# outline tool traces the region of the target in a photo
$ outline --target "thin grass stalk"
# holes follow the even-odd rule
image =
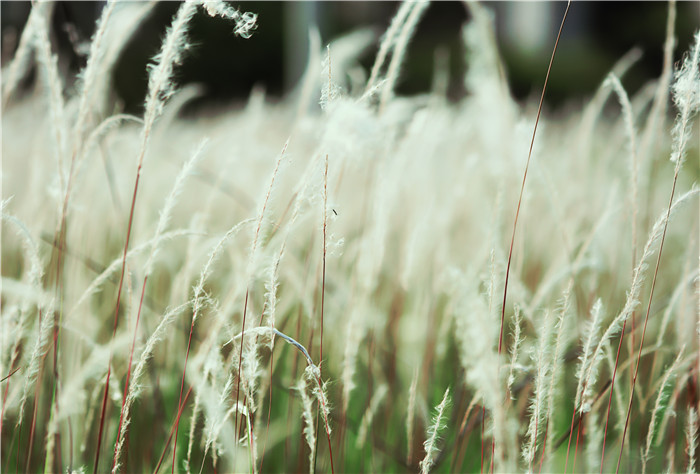
[[[507,294],[509,279],[509,274],[512,261],[513,250],[518,220],[527,176],[535,139],[536,133],[540,118],[549,77],[558,45],[569,10],[571,4],[571,0],[569,0],[566,7],[555,42],[546,74],[542,92],[540,98],[538,109],[530,145],[529,150],[518,199],[511,238],[505,275],[504,291],[501,312],[501,317],[498,350],[499,359],[498,360],[499,368],[498,372],[500,372],[500,356],[502,352],[503,335],[504,331]],[[495,452],[495,438],[491,445],[492,457]]]
[[[320,309],[321,316],[320,327],[320,346],[319,367],[321,367],[323,362],[323,351],[324,319],[325,297],[326,268],[327,246],[327,210],[328,192],[327,188],[328,180],[328,153],[325,157],[324,177],[323,200],[323,223],[322,227],[323,241],[322,268],[321,308]]]

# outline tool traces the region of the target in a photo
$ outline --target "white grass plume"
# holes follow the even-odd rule
[[[307,383],[304,378],[300,378],[297,384],[296,389],[300,395],[303,407],[302,414],[304,422],[304,430],[303,428],[304,437],[309,448],[309,472],[314,473],[314,464],[316,445],[316,435],[314,419],[314,414],[312,401],[307,392]]]
[[[610,73],[604,83],[611,86],[618,96],[622,109],[629,147],[630,161],[630,180],[632,193],[631,197],[632,217],[632,244],[633,258],[636,258],[637,237],[638,193],[638,158],[636,134],[631,104],[628,96],[619,79],[614,73]]]
[[[388,391],[388,386],[385,384],[381,384],[374,393],[367,408],[360,424],[356,441],[356,448],[361,449],[365,443],[368,431],[372,423],[374,416]]]
[[[691,406],[688,411],[688,416],[686,428],[686,436],[688,460],[688,467],[686,472],[689,474],[696,474],[696,459],[695,455],[698,445],[698,415],[695,407]]]
[[[411,2],[402,2],[389,27],[382,38],[378,52],[370,74],[369,80],[367,81],[366,92],[370,90],[375,86],[380,70],[384,63],[387,56],[395,44],[395,39],[399,31],[404,24],[409,13],[413,7]]]
[[[120,269],[123,257],[119,256],[112,261],[90,284],[83,292],[69,312],[75,312],[77,308],[87,301],[88,298],[93,294],[116,272]],[[159,244],[152,239],[130,249],[127,253],[127,260],[132,257],[140,253],[150,249]],[[163,241],[176,238],[176,237],[196,235],[193,231],[185,229],[178,229],[162,234],[157,241]]]
[[[515,379],[516,366],[518,362],[519,350],[523,340],[521,333],[522,318],[520,309],[518,305],[515,305],[514,311],[513,330],[513,341],[510,352],[511,352],[511,358],[507,383],[507,391],[510,395],[511,399],[514,399],[511,389]]]
[[[257,27],[257,14],[249,12],[241,12],[233,8],[223,1],[217,0],[207,0],[201,2],[203,7],[208,14],[213,17],[218,16],[235,22],[235,26],[233,33],[246,39],[250,38],[253,32]]]
[[[682,364],[682,356],[686,347],[682,347],[673,363],[663,376],[652,414],[648,429],[645,447],[642,453],[642,472],[645,473],[648,460],[649,460],[652,443],[657,433],[657,418],[664,408],[668,408],[671,386],[670,384],[677,374]]]
[[[21,80],[28,72],[31,65],[31,55],[37,46],[37,37],[41,34],[40,29],[44,27],[41,23],[51,16],[55,3],[47,1],[42,1],[33,5],[31,9],[20,39],[17,50],[10,64],[3,70],[2,79],[2,98],[3,106],[5,106]]]
[[[402,26],[401,31],[397,38],[392,57],[386,76],[386,82],[383,87],[380,102],[380,112],[385,108],[387,103],[393,92],[394,86],[398,77],[399,68],[403,60],[408,43],[420,18],[429,4],[428,0],[420,0],[413,2],[405,2],[411,6],[410,12]]]
[[[435,457],[439,451],[437,444],[439,439],[440,432],[445,428],[445,413],[450,402],[449,392],[449,388],[447,388],[441,402],[436,408],[432,423],[428,428],[427,433],[427,438],[424,443],[425,457],[420,463],[421,474],[425,474],[429,473],[435,459]]]
[[[409,390],[409,394],[406,420],[407,442],[407,463],[410,465],[412,461],[413,449],[413,437],[415,413],[416,399],[418,376],[419,372],[416,366]]]
[[[86,65],[79,75],[80,84],[79,89],[79,102],[77,114],[73,127],[73,145],[72,160],[79,160],[85,140],[87,124],[90,113],[90,108],[96,90],[99,77],[103,71],[100,67],[105,51],[104,41],[108,24],[118,2],[111,0],[103,7],[101,15],[97,22],[96,29],[91,41]]]
[[[550,311],[546,311],[543,317],[542,326],[539,334],[537,348],[532,354],[535,370],[535,376],[534,386],[529,408],[530,416],[525,441],[522,447],[521,455],[531,471],[538,446],[538,440],[544,431],[543,423],[546,413],[546,402],[551,388],[548,382],[552,369],[552,359],[554,331],[554,324],[552,315]]]
[[[52,8],[42,8],[39,10],[45,14],[38,22],[36,43],[37,61],[40,67],[42,81],[48,97],[48,104],[54,143],[54,153],[57,163],[59,180],[61,189],[64,193],[67,180],[64,161],[66,157],[67,136],[65,110],[65,100],[63,96],[63,83],[58,70],[58,57],[51,52],[50,28]]]
[[[576,374],[578,381],[578,385],[576,391],[574,406],[580,413],[587,413],[590,409],[589,397],[593,390],[592,388],[597,378],[597,365],[590,355],[592,355],[593,347],[597,344],[598,336],[603,319],[602,301],[599,297],[593,305],[591,309],[591,318],[585,331],[585,339],[579,365]]]
[[[672,88],[672,95],[674,103],[679,112],[678,116],[672,131],[673,139],[673,148],[670,159],[676,164],[676,174],[684,160],[686,145],[690,135],[691,117],[700,110],[700,31],[695,34],[693,47],[685,59],[681,68],[677,73]]]

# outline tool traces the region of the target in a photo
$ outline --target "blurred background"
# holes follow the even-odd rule
[[[263,87],[269,100],[276,100],[295,87],[306,66],[309,44],[309,29],[317,25],[323,45],[341,36],[360,29],[371,29],[378,41],[399,7],[399,2],[359,1],[311,2],[250,1],[230,3],[241,10],[258,14],[258,26],[250,40],[234,37],[229,21],[211,18],[200,12],[194,19],[190,36],[195,45],[177,72],[178,84],[200,83],[205,86],[204,102],[220,104],[245,101],[253,87]],[[660,75],[668,7],[667,2],[576,2],[572,4],[564,30],[547,96],[548,105],[555,108],[567,103],[584,101],[597,88],[617,60],[634,47],[639,47],[644,55],[623,80],[624,85],[632,94],[648,81]],[[494,12],[499,46],[513,94],[519,100],[539,96],[556,35],[566,2],[487,2],[485,6]],[[449,65],[448,97],[456,101],[465,94],[463,75],[468,63],[461,35],[462,26],[470,19],[463,2],[437,1],[428,7],[409,46],[397,90],[397,94],[412,95],[430,91],[436,57]],[[116,101],[128,112],[140,113],[147,85],[146,64],[157,52],[165,30],[178,7],[178,2],[164,2],[156,5],[122,52],[113,75]],[[104,2],[56,2],[54,13],[52,42],[59,52],[61,70],[68,79],[67,88],[85,62],[86,47]],[[3,67],[12,56],[31,8],[30,2],[1,2],[1,55]],[[700,2],[678,2],[677,9],[675,62],[687,48],[700,23]],[[360,56],[360,64],[369,71],[378,47],[376,42]],[[31,73],[24,83],[28,88],[34,79]]]

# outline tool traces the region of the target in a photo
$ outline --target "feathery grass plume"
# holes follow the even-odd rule
[[[193,294],[192,303],[193,307],[192,322],[193,327],[208,299],[204,289],[204,285],[211,275],[213,265],[218,259],[222,251],[232,238],[248,224],[252,223],[254,219],[247,219],[231,227],[209,252],[207,260],[201,271],[197,285],[193,287]],[[188,454],[187,459],[190,459],[191,449],[191,443],[194,438],[194,428],[197,418],[201,401],[200,390],[196,390],[190,434],[188,445]],[[205,459],[207,451],[218,435],[221,428],[220,425],[218,429],[210,429],[205,446]],[[227,395],[223,396],[219,403],[222,405],[233,385],[233,374],[231,374],[223,392]],[[210,372],[205,368],[203,379],[204,381]]]
[[[691,406],[688,412],[688,416],[686,428],[686,436],[688,460],[688,467],[686,472],[689,474],[696,474],[696,463],[695,452],[697,451],[698,443],[698,416],[695,407]]]
[[[315,364],[309,364],[305,370],[305,375],[307,380],[315,382],[312,389],[312,392],[319,403],[324,419],[325,429],[330,440],[331,429],[329,423],[330,413],[330,406],[327,394],[327,382],[321,382],[320,375],[320,370]]]
[[[650,232],[640,258],[634,270],[632,280],[623,309],[619,313],[608,326],[601,337],[592,353],[591,358],[593,362],[597,361],[602,355],[603,346],[619,331],[623,323],[631,314],[639,304],[639,295],[644,279],[644,273],[648,267],[646,262],[653,252],[662,235],[664,229],[664,225],[667,220],[667,212],[665,209],[654,224]],[[680,206],[700,192],[700,188],[694,187],[675,200],[670,208],[669,218]]]
[[[170,193],[166,199],[162,209],[159,214],[159,218],[154,236],[152,240],[154,242],[145,265],[144,266],[144,278],[150,276],[153,270],[153,266],[160,250],[161,236],[165,231],[171,218],[172,212],[183,189],[185,182],[193,173],[196,165],[201,158],[207,144],[208,139],[203,139],[197,146],[190,155],[190,158],[185,162],[177,176]]]
[[[97,292],[100,287],[106,282],[111,279],[113,275],[121,266],[123,258],[121,256],[114,259],[97,277],[92,280],[90,284],[83,292],[72,307],[70,311],[72,313],[76,312],[81,305],[87,302],[90,296]],[[131,258],[147,250],[150,250],[160,242],[186,236],[196,235],[199,233],[186,229],[179,229],[163,233],[157,240],[151,239],[137,246],[130,249],[127,254],[127,259]]]
[[[37,244],[26,225],[21,220],[14,216],[3,212],[1,216],[2,220],[13,225],[17,234],[21,240],[26,260],[29,264],[29,271],[25,273],[27,285],[34,291],[41,292],[41,281],[44,275],[44,269]],[[20,355],[18,351],[20,345],[26,336],[25,332],[30,322],[29,319],[31,315],[32,299],[28,298],[24,298],[20,303],[19,308],[19,314],[18,323],[11,344],[2,344],[3,353],[0,359],[0,374],[5,374],[5,359],[8,358],[7,367],[11,370]],[[41,298],[37,305],[40,313],[42,307]]]
[[[663,48],[663,59],[662,72],[657,85],[653,104],[648,116],[643,134],[640,148],[640,152],[645,154],[641,157],[645,162],[648,157],[657,152],[658,146],[658,141],[657,136],[666,120],[671,80],[672,80],[674,50],[677,43],[675,35],[676,15],[676,0],[670,0],[668,3],[668,10],[666,28],[666,36]]]
[[[697,268],[689,273],[685,272],[683,277],[674,290],[664,311],[657,333],[657,338],[654,347],[658,348],[662,348],[665,335],[675,309],[679,303],[681,297],[691,285],[696,284],[700,273],[700,268]],[[688,258],[688,266],[690,263],[691,258]]]
[[[673,147],[670,159],[675,165],[676,175],[684,160],[687,143],[691,134],[691,119],[700,109],[700,30],[695,35],[693,47],[686,57],[680,70],[676,73],[674,82],[672,86],[672,95],[674,103],[678,111],[678,116],[672,129]]]
[[[578,383],[575,394],[574,409],[582,414],[591,411],[591,406],[590,399],[597,377],[598,368],[597,360],[592,358],[592,353],[593,347],[597,344],[599,332],[603,321],[602,301],[599,297],[593,305],[590,312],[591,316],[585,331],[585,341],[583,341],[583,349],[579,359],[580,361],[576,374]]]
[[[261,231],[266,215],[266,210],[270,202],[270,198],[274,189],[282,162],[286,155],[286,151],[289,143],[289,139],[285,143],[281,152],[277,160],[268,186],[257,217],[257,225],[254,232],[249,254],[245,279],[246,291],[244,299],[241,326],[241,333],[245,333],[246,329],[246,318],[249,305],[249,296],[255,269],[257,264],[259,248],[258,244],[261,239]],[[236,404],[240,396],[240,385],[244,372],[242,372],[244,340],[241,340],[238,357],[238,364],[236,388]],[[235,433],[237,437],[239,432],[238,425],[238,413],[236,413],[235,428]]]
[[[493,436],[495,440],[495,459],[501,463],[504,447],[509,445],[506,439],[505,414],[502,399],[503,395],[499,370],[499,356],[496,350],[498,338],[498,317],[494,310],[490,311],[484,296],[478,289],[478,280],[473,276],[454,272],[452,276],[456,288],[454,317],[457,330],[457,338],[461,364],[465,368],[467,385],[482,393],[485,407],[490,413],[493,426]],[[500,466],[496,462],[495,469],[509,470],[507,466]],[[504,459],[504,463],[510,463],[511,459]]]
[[[485,111],[489,113],[492,109],[499,114],[503,114],[504,118],[510,118],[512,103],[508,95],[508,88],[496,41],[493,12],[488,8],[474,1],[469,0],[465,4],[474,19],[463,28],[463,37],[464,43],[469,53],[469,63],[467,72],[464,79],[465,86],[483,105],[487,100],[496,101],[489,107],[484,107]]]
[[[416,0],[418,1],[407,2],[411,7],[410,13],[408,13],[406,20],[403,24],[400,32],[396,39],[391,60],[386,75],[386,81],[383,87],[380,100],[379,111],[382,112],[386,106],[389,99],[393,94],[394,86],[398,77],[399,69],[404,57],[407,46],[412,36],[416,26],[422,15],[429,4],[429,0]],[[400,9],[399,14],[402,14]]]
[[[248,343],[244,344],[243,361],[243,372],[241,376],[243,384],[243,392],[247,400],[246,405],[251,413],[251,415],[257,411],[257,407],[254,405],[255,395],[259,379],[262,374],[258,351],[259,347],[259,339],[257,338],[249,338],[245,339]]]
[[[41,35],[40,29],[44,27],[42,24],[46,18],[50,18],[56,2],[44,1],[35,3],[31,8],[27,22],[23,30],[16,52],[9,65],[3,70],[2,79],[2,102],[4,108],[22,79],[28,72],[31,65],[31,55],[37,48],[38,37]]]
[[[630,180],[632,193],[631,197],[632,217],[632,253],[633,261],[636,260],[638,208],[638,163],[636,137],[636,133],[631,105],[628,96],[619,79],[614,73],[610,73],[603,85],[610,85],[616,93],[620,102],[622,109],[628,141],[630,160]]]
[[[512,394],[512,386],[515,380],[515,374],[516,366],[518,363],[519,350],[523,340],[521,333],[522,316],[519,305],[516,304],[514,308],[513,331],[513,342],[511,346],[511,359],[508,378],[507,381],[507,392],[510,396],[511,400],[515,399]]]
[[[444,419],[446,410],[450,402],[449,391],[447,387],[441,402],[435,409],[435,414],[433,418],[432,423],[427,430],[427,438],[424,443],[425,457],[420,463],[421,474],[428,474],[435,460],[435,457],[439,451],[437,446],[439,438],[440,432],[446,427],[446,423]]]
[[[551,436],[554,425],[549,422],[553,419],[556,402],[555,397],[560,390],[560,367],[563,358],[562,353],[568,343],[567,330],[567,316],[570,310],[574,281],[573,276],[564,291],[556,309],[557,318],[555,326],[556,332],[549,376],[549,386],[547,390],[546,401],[546,410],[545,414],[546,418],[544,438],[544,444]],[[543,447],[542,462],[546,454],[546,445]]]
[[[601,457],[601,447],[603,443],[603,424],[599,418],[598,411],[592,409],[585,417],[585,431],[586,435],[585,452],[586,469],[590,472],[598,471]]]
[[[378,387],[373,395],[367,408],[362,418],[358,432],[358,435],[356,441],[356,446],[359,450],[364,446],[368,430],[369,430],[376,412],[388,391],[388,385],[384,383]]]
[[[18,426],[24,416],[24,409],[31,390],[31,386],[37,379],[41,366],[43,358],[48,350],[48,344],[53,328],[54,312],[55,301],[51,301],[43,310],[39,312],[39,326],[33,343],[31,355],[26,365],[26,370],[24,370],[24,383],[19,403],[17,422]]]
[[[533,471],[533,465],[538,446],[538,439],[544,431],[542,426],[546,413],[546,401],[551,387],[548,381],[552,369],[553,357],[549,354],[553,353],[553,340],[555,332],[555,327],[551,312],[547,309],[542,319],[542,327],[539,333],[537,349],[532,351],[531,356],[535,366],[534,386],[529,408],[530,415],[528,427],[521,454],[528,466],[529,471]]]
[[[104,37],[102,41],[103,51],[99,64],[103,79],[110,76],[113,72],[114,68],[127,45],[132,39],[137,29],[148,17],[154,8],[158,4],[158,0],[150,0],[142,2],[124,2],[113,0],[116,5],[107,28],[103,31]],[[99,117],[108,114],[110,110],[110,97],[112,80],[98,80],[93,83],[92,104],[94,114]]]
[[[416,366],[409,390],[409,394],[406,420],[407,442],[407,464],[411,465],[413,454],[413,437],[415,413],[416,400],[418,376],[418,369]]]
[[[362,316],[362,310],[354,309],[350,309],[349,317],[347,318],[341,378],[343,387],[342,398],[343,402],[343,413],[347,413],[352,391],[356,386],[354,379],[357,363],[357,357],[361,342],[366,333],[365,324],[361,322]]]
[[[596,122],[601,118],[603,109],[613,89],[607,86],[607,78],[600,84],[593,97],[586,106],[582,113],[576,141],[580,144],[580,156],[585,157],[589,157],[594,144],[593,135]],[[637,48],[633,48],[624,55],[613,67],[610,73],[619,78],[623,77],[635,63],[641,59],[642,55],[641,49]]]
[[[387,56],[395,44],[397,35],[404,25],[409,13],[413,8],[412,2],[402,2],[396,14],[392,19],[390,26],[384,34],[381,40],[379,49],[366,86],[365,92],[370,91],[375,86],[380,70],[384,63]]]
[[[316,445],[316,436],[312,401],[307,392],[307,383],[305,378],[300,378],[297,383],[296,389],[301,398],[303,407],[302,414],[304,421],[304,430],[303,428],[304,437],[309,448],[309,472],[314,473],[314,464]]]
[[[206,12],[212,17],[218,16],[235,22],[236,24],[233,33],[238,36],[248,39],[252,36],[252,32],[257,28],[257,14],[249,12],[240,13],[240,11],[233,8],[223,1],[217,0],[202,1],[202,5]]]
[[[649,425],[647,433],[646,444],[641,456],[642,466],[642,473],[646,473],[647,463],[650,457],[650,452],[652,444],[659,434],[657,418],[660,416],[663,417],[662,412],[671,409],[669,405],[672,388],[671,382],[675,378],[681,367],[682,363],[682,357],[685,350],[685,345],[680,350],[676,358],[664,375],[661,382]]]
[[[205,417],[205,425],[204,432],[206,436],[204,443],[203,463],[211,449],[212,461],[216,466],[219,451],[216,447],[223,431],[223,439],[234,439],[233,427],[227,424],[228,421],[235,412],[245,413],[248,408],[241,403],[232,403],[228,409],[227,404],[231,402],[234,385],[234,378],[232,371],[228,370],[228,375],[218,396],[214,396],[215,382],[224,365],[218,358],[219,354],[210,351],[211,363],[205,363],[205,370],[201,381],[198,385],[200,404],[204,407]],[[232,359],[229,364],[232,368],[237,362],[237,354],[233,350]],[[211,387],[206,383],[211,374],[212,381]],[[190,432],[190,443],[193,442],[194,431]],[[238,449],[238,443],[232,449]],[[195,415],[193,411],[193,423]],[[188,458],[192,456],[188,453]]]
[[[66,173],[64,162],[66,155],[67,135],[65,115],[65,101],[63,95],[63,83],[58,70],[58,57],[51,51],[50,29],[52,8],[39,8],[43,16],[37,21],[36,36],[36,47],[37,61],[41,72],[40,76],[47,95],[51,130],[52,128],[54,153],[56,160],[61,193],[65,193],[66,183]]]
[[[75,162],[80,160],[86,142],[85,137],[93,99],[99,77],[103,71],[100,66],[105,52],[104,40],[111,17],[117,4],[116,0],[109,0],[104,7],[100,17],[97,21],[95,32],[90,42],[90,47],[87,58],[87,64],[78,76],[80,83],[78,90],[79,100],[78,110],[73,127],[73,147],[71,169],[75,169]]]

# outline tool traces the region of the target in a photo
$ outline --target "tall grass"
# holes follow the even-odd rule
[[[312,31],[310,58],[299,92],[275,104],[254,93],[245,107],[187,119],[177,114],[194,92],[176,87],[177,65],[188,59],[188,28],[194,15],[222,16],[245,39],[255,32],[256,16],[217,2],[181,4],[150,67],[144,117],[123,114],[110,98],[110,72],[130,33],[147,14],[151,4],[108,2],[98,23],[85,68],[75,86],[67,88],[50,38],[51,3],[35,3],[13,60],[3,69],[2,272],[0,351],[0,467],[7,472],[114,471],[228,472],[335,471],[342,472],[695,471],[697,458],[699,341],[698,129],[695,121],[700,105],[700,33],[673,72],[675,4],[669,4],[663,75],[634,96],[625,89],[625,75],[638,54],[624,56],[588,103],[554,115],[514,100],[505,82],[489,7],[471,3],[463,37],[469,60],[465,81],[468,96],[450,103],[439,82],[428,96],[398,97],[394,91],[409,44],[428,3],[404,3],[378,45],[377,59],[365,83],[348,73],[363,45],[340,40],[322,48]],[[28,92],[18,88],[33,67],[38,79]]]

